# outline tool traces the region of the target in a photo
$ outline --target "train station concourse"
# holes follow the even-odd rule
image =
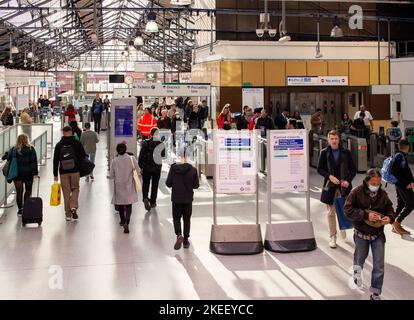
[[[378,300],[414,300],[414,44],[414,2],[404,1],[148,0],[0,0],[0,269],[0,300],[141,300],[152,304],[148,319],[221,315],[263,319],[273,307],[261,301],[345,300],[348,308]]]

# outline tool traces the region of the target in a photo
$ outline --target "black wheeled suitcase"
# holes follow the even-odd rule
[[[38,179],[37,197],[31,197],[24,202],[24,204],[22,216],[22,225],[24,226],[29,223],[36,223],[40,226],[41,226],[43,219],[43,202],[41,198],[39,197],[40,181],[40,176]]]

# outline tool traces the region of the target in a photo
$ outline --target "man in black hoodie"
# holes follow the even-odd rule
[[[173,164],[170,168],[166,183],[167,187],[172,188],[172,193],[171,197],[172,205],[172,210],[174,227],[177,238],[174,249],[178,251],[183,243],[184,248],[189,248],[190,244],[188,239],[190,234],[190,220],[192,213],[192,205],[194,193],[192,189],[197,189],[199,186],[198,172],[192,165],[187,163],[187,159],[186,148],[179,151],[181,158],[181,164]],[[183,218],[184,226],[184,238],[182,234],[181,221],[181,217]]]
[[[414,210],[414,178],[408,163],[407,155],[409,151],[409,143],[405,138],[399,141],[399,148],[394,157],[392,163],[391,172],[397,179],[396,187],[397,199],[397,209],[396,207],[397,218],[393,225],[392,231],[400,235],[409,234],[411,233],[401,226],[402,221]]]
[[[148,211],[156,207],[156,203],[158,190],[159,181],[161,176],[162,162],[161,157],[165,157],[165,144],[159,140],[158,128],[152,128],[150,134],[150,139],[144,140],[142,143],[138,160],[138,164],[142,171],[142,175],[143,183],[142,188],[143,200],[145,208]],[[149,189],[151,183],[151,196],[149,200]]]
[[[63,128],[63,137],[55,146],[53,162],[53,167],[54,181],[58,183],[58,171],[60,175],[61,185],[63,193],[66,217],[66,221],[78,220],[77,208],[78,210],[78,200],[80,188],[79,186],[80,176],[80,164],[83,159],[85,159],[86,155],[85,151],[81,143],[73,136],[72,129],[69,125]]]

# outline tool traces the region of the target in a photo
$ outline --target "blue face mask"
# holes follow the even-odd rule
[[[370,192],[375,193],[379,190],[380,186],[373,186],[368,184],[368,189],[369,187]]]

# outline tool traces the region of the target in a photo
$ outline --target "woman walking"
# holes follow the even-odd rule
[[[24,202],[31,196],[34,177],[38,176],[38,171],[37,156],[34,147],[30,144],[28,136],[25,134],[20,134],[17,139],[16,145],[9,150],[3,157],[3,160],[7,159],[7,161],[11,162],[14,156],[17,160],[18,174],[16,178],[13,179],[17,195],[16,200],[18,208],[18,216],[22,216]],[[24,191],[24,197],[22,196]]]
[[[114,180],[114,193],[112,202],[118,209],[120,216],[120,224],[124,229],[124,233],[129,233],[129,225],[132,212],[132,204],[138,202],[138,195],[135,187],[135,183],[133,177],[133,170],[138,171],[138,164],[136,159],[134,156],[130,156],[126,153],[127,147],[125,144],[121,143],[116,146],[117,156],[112,160],[110,172],[110,178]]]
[[[5,126],[12,126],[14,123],[13,115],[11,111],[11,109],[9,106],[5,108],[1,115],[0,119],[4,127]]]

